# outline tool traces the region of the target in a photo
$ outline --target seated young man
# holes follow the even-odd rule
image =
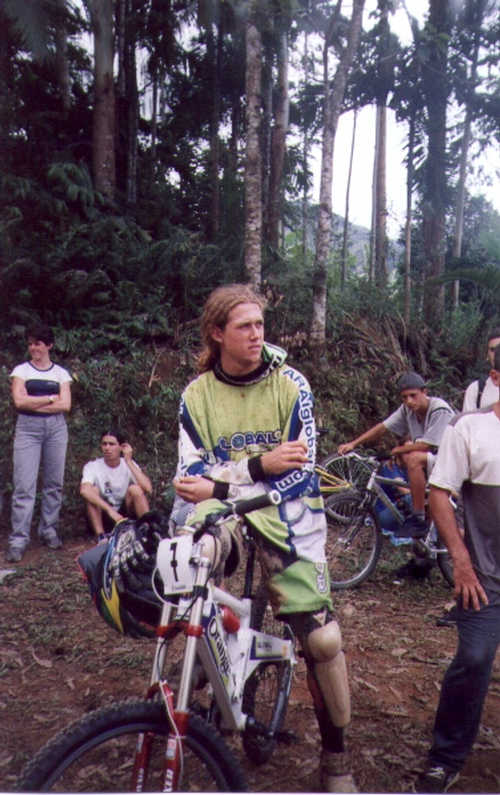
[[[421,376],[413,372],[408,372],[399,379],[398,384],[402,405],[386,419],[372,427],[350,442],[342,444],[338,447],[339,454],[344,455],[359,445],[376,441],[388,431],[409,440],[392,448],[391,453],[400,460],[407,471],[413,508],[413,512],[405,521],[402,532],[413,537],[423,537],[427,531],[425,516],[425,495],[427,478],[431,471],[443,432],[455,413],[451,406],[441,398],[428,396],[424,380]]]
[[[80,494],[85,502],[88,519],[95,534],[98,539],[113,527],[115,523],[128,516],[139,518],[149,510],[148,495],[152,494],[152,486],[149,478],[132,458],[133,449],[115,429],[102,433],[100,444],[103,456],[88,462],[84,465],[80,487]]]

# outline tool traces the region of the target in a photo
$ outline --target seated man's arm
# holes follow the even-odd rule
[[[111,518],[115,522],[117,522],[124,518],[124,517],[105,500],[100,495],[98,488],[94,485],[88,482],[81,482],[80,487],[80,494],[84,500],[94,506],[99,508]]]
[[[125,443],[121,445],[121,447],[123,453],[123,457],[135,481],[142,489],[146,494],[152,494],[152,484],[150,479],[132,458],[133,450],[129,443]]]
[[[431,445],[424,441],[417,440],[415,441],[408,441],[402,444],[398,445],[391,449],[391,454],[395,456],[415,451],[427,453],[428,452],[435,452],[436,448],[435,446]]]
[[[338,452],[340,455],[344,455],[351,451],[357,447],[368,442],[376,441],[383,436],[387,429],[384,423],[378,423],[350,442],[339,445]]]

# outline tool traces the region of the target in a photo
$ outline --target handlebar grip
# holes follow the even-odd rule
[[[243,515],[252,511],[261,509],[273,505],[279,505],[281,502],[281,496],[277,490],[274,490],[250,499],[238,501],[233,507],[235,513],[239,515]]]

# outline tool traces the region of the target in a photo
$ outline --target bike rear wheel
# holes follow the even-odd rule
[[[290,660],[284,661],[263,663],[257,668],[245,683],[242,707],[243,711],[256,720],[262,727],[266,727],[268,733],[250,728],[245,729],[242,736],[243,747],[248,757],[256,764],[263,764],[269,760],[277,744],[277,734],[282,727],[285,719],[294,668]],[[251,627],[256,630],[287,639],[292,639],[291,631],[285,623],[274,618],[273,612],[269,603],[266,586],[261,583],[252,601]]]
[[[23,772],[17,789],[27,792],[53,791],[58,792],[125,792],[136,791],[159,792],[163,790],[163,765],[169,728],[163,704],[155,701],[127,701],[92,712],[60,733],[39,751]],[[213,726],[209,726],[196,716],[190,716],[188,732],[184,745],[184,771],[177,791],[245,791],[246,784],[237,762]],[[135,752],[139,736],[146,732],[151,742],[151,752],[145,778],[137,784],[134,779]]]
[[[327,533],[326,554],[329,570],[332,590],[352,588],[362,583],[374,570],[381,552],[383,539],[379,530],[377,517],[371,507],[360,508],[360,496],[348,492],[330,496],[325,503],[325,512],[327,520]]]

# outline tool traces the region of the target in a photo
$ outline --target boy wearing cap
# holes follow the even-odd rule
[[[407,471],[412,500],[413,512],[405,521],[402,530],[404,534],[416,538],[425,536],[427,529],[425,518],[425,494],[427,477],[431,472],[437,450],[444,430],[455,413],[449,404],[441,398],[429,396],[423,379],[418,373],[408,372],[398,380],[398,389],[403,404],[386,419],[372,427],[350,442],[341,444],[338,448],[339,454],[344,455],[360,445],[378,440],[389,430],[397,436],[409,440],[392,448],[391,455],[399,457]]]

